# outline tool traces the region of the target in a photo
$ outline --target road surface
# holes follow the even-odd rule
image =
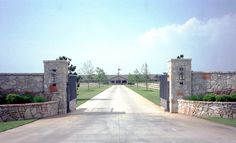
[[[59,116],[55,118],[42,119],[27,125],[0,133],[0,143],[39,143],[43,142],[48,143],[115,143],[162,143],[219,143],[236,143],[236,128],[226,126],[214,123],[201,119],[175,114],[166,113],[160,110],[160,108],[124,86],[116,85],[101,93],[82,105],[74,112],[69,114],[70,115]]]

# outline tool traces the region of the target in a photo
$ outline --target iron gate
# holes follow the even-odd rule
[[[77,76],[75,75],[70,75],[68,76],[67,91],[67,112],[70,112],[70,101],[71,101],[77,98]]]
[[[164,109],[164,110],[169,112],[169,84],[168,79],[167,81],[168,75],[166,74],[162,75],[160,77],[160,91],[161,105]]]

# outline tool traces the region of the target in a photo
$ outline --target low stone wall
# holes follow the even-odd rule
[[[181,100],[183,99],[179,100],[178,101],[178,113],[194,116],[201,117],[216,117],[225,118],[236,119],[236,102],[215,102],[197,101]]]
[[[21,120],[24,119],[36,119],[53,116],[58,114],[58,102],[56,101],[48,101],[50,102],[37,103],[19,104],[10,104],[0,105],[0,121]]]

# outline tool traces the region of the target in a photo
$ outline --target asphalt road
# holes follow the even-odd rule
[[[175,114],[166,113],[161,111],[160,108],[142,97],[124,86],[112,86],[112,87],[98,95],[89,101],[82,105],[74,112],[68,115],[63,116],[59,116],[55,118],[42,119],[32,123],[4,132],[0,133],[0,143],[39,143],[43,142],[48,143],[98,143],[96,142],[105,143],[135,143],[139,142],[146,143],[207,143],[236,143],[236,128],[226,126],[214,123],[201,119]]]

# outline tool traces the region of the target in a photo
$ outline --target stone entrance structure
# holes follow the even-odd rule
[[[34,93],[38,95],[44,96],[48,101],[57,101],[53,104],[58,104],[58,110],[56,114],[65,114],[72,111],[76,110],[76,101],[77,85],[77,81],[76,77],[68,75],[68,62],[64,60],[51,60],[49,61],[44,61],[44,73],[36,73],[38,74],[32,73],[0,73],[0,92],[6,92],[10,93],[14,92],[19,93]],[[1,105],[3,110],[1,112],[7,111],[8,105]],[[42,110],[37,109],[38,112]],[[19,108],[23,108],[21,105]],[[18,114],[17,112],[13,114]],[[46,111],[46,106],[45,109]],[[16,119],[17,121],[17,116]]]
[[[161,105],[164,110],[173,113],[177,113],[178,111],[178,100],[188,96],[195,95],[199,95],[211,92],[223,94],[228,94],[232,92],[236,92],[236,72],[221,72],[217,71],[211,72],[196,72],[192,71],[192,67],[191,65],[192,59],[176,58],[178,59],[171,59],[168,64],[168,71],[169,72],[164,75],[160,76],[160,87]]]

